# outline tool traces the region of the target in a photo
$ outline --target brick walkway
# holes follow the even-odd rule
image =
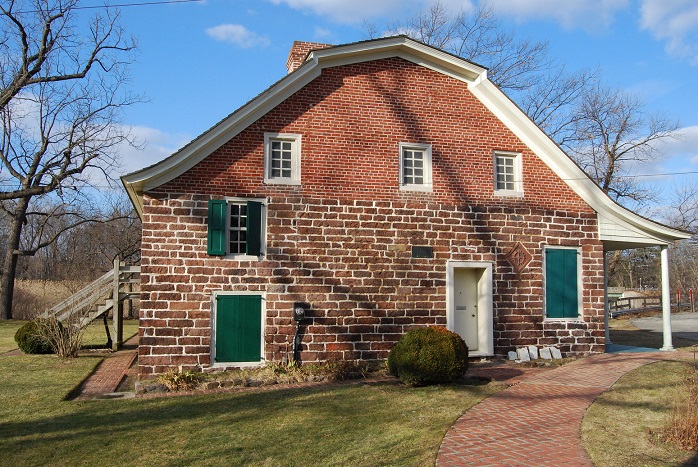
[[[677,357],[676,353],[652,353],[600,354],[578,360],[552,370],[532,374],[520,382],[486,399],[465,413],[450,429],[442,442],[436,462],[437,466],[560,466],[593,466],[581,444],[580,433],[581,424],[585,411],[598,396],[613,385],[623,374],[644,364]]]
[[[94,373],[85,380],[80,388],[78,397],[75,400],[84,400],[93,399],[99,396],[115,392],[137,356],[138,336],[137,335],[125,342],[122,349],[108,356],[99,364]]]

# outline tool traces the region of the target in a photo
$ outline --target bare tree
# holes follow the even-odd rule
[[[698,243],[695,238],[698,231],[698,184],[694,181],[674,184],[670,191],[667,204],[657,209],[657,215],[665,219],[668,224],[693,233],[694,237],[690,239],[674,243],[671,247],[670,275],[673,286],[684,291],[692,289],[698,293],[698,250]]]
[[[495,17],[492,9],[483,3],[473,11],[460,10],[454,13],[444,4],[437,0],[427,10],[412,17],[387,25],[387,34],[404,34],[427,44],[450,52],[459,56],[487,66],[489,79],[503,89],[518,91],[528,89],[535,81],[535,76],[550,65],[547,59],[548,43],[517,39],[513,34],[506,31]],[[367,36],[373,38],[379,35],[377,26],[367,23],[364,27]]]
[[[558,65],[543,73],[539,74],[534,84],[519,95],[519,104],[522,110],[550,137],[560,146],[566,146],[574,137],[574,124],[578,107],[582,98],[590,87],[598,82],[598,70],[581,70],[571,73],[567,71],[564,65]]]
[[[2,264],[2,276],[0,282],[0,319],[12,318],[11,307],[18,256],[31,255],[60,236],[61,232],[47,236],[32,246],[22,245],[22,232],[32,215],[48,219],[56,215],[74,219],[63,231],[88,221],[76,212],[70,213],[70,204],[57,201],[68,198],[68,192],[78,193],[104,177],[115,164],[115,148],[131,139],[127,130],[118,124],[123,108],[139,100],[123,89],[128,77],[126,72],[135,44],[118,25],[118,13],[106,8],[87,24],[79,24],[75,11],[78,0],[27,0],[7,2],[0,6],[0,121],[3,130],[0,140],[0,207],[9,218],[8,234]],[[54,197],[54,204],[62,206],[62,212],[45,213],[33,208],[37,198]]]
[[[665,140],[680,138],[679,123],[661,113],[648,113],[641,98],[621,90],[607,87],[598,84],[585,91],[577,107],[571,116],[569,130],[562,140],[569,153],[598,184],[603,191],[620,203],[630,202],[640,206],[653,198],[652,191],[639,184],[636,178],[628,177],[630,169],[639,165],[660,160],[664,156],[658,148],[658,143]]]
[[[78,193],[71,199],[40,198],[33,201],[32,212],[27,213],[27,223],[23,228],[20,249],[27,254],[19,257],[16,279],[45,280],[67,280],[90,281],[112,268],[115,259],[136,263],[140,258],[140,221],[125,195],[110,197],[105,194],[86,196]],[[4,225],[0,218],[0,231]]]
[[[694,181],[693,182],[675,183],[671,188],[667,206],[663,206],[660,212],[657,213],[659,217],[664,218],[669,225],[694,233],[698,233],[698,183]]]

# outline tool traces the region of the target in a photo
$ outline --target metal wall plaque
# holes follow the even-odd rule
[[[426,246],[412,246],[412,258],[433,258],[433,248]]]

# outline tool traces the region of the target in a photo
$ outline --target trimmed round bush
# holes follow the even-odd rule
[[[462,338],[457,334],[440,327],[424,327],[411,330],[404,335],[390,351],[388,359],[388,366],[390,373],[399,378],[402,383],[415,386],[451,382],[464,375],[468,367],[468,349]]]
[[[26,323],[17,330],[14,337],[15,341],[22,352],[29,354],[50,354],[54,352],[45,336],[42,333],[42,325],[36,320],[31,320]]]

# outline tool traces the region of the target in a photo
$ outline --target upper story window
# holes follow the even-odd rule
[[[265,183],[274,184],[285,184],[296,185],[300,184],[301,180],[300,153],[301,155],[301,135],[295,134],[273,133],[265,133],[265,141],[264,150],[265,154],[264,163],[264,168],[265,172],[264,179]]]
[[[248,208],[246,203],[238,202],[229,202],[227,206],[229,211],[228,216],[229,224],[227,229],[228,239],[228,253],[233,254],[247,254],[247,212]]]
[[[265,212],[263,200],[233,199],[226,200],[210,200],[208,206],[208,226],[207,251],[209,255],[222,256],[228,255],[240,258],[248,257],[252,259],[263,255],[265,247]]]
[[[424,144],[400,143],[400,189],[404,190],[425,191],[431,191],[432,187],[432,152],[431,145]]]
[[[508,152],[494,152],[494,186],[495,194],[505,196],[523,196],[523,191],[521,159],[521,154]]]

